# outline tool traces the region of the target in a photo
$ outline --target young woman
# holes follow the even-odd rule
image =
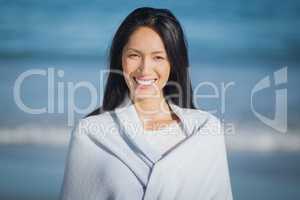
[[[118,29],[114,37],[110,52],[110,73],[108,78],[102,107],[80,121],[72,133],[61,195],[62,200],[117,200],[176,200],[198,199],[231,200],[232,196],[223,131],[217,118],[206,112],[194,108],[191,84],[188,74],[188,56],[185,38],[179,22],[169,10],[144,7],[135,10],[127,16]]]

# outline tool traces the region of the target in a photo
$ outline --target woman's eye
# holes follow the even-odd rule
[[[165,57],[157,56],[153,58],[156,60],[163,60],[164,58]]]
[[[140,56],[136,54],[135,54],[130,54],[129,57],[132,58],[136,58]]]

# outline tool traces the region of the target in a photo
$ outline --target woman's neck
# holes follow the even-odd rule
[[[160,97],[162,98],[150,98],[138,99],[134,101],[134,104],[137,111],[141,119],[148,121],[170,120],[172,119],[172,114],[170,109],[164,97]]]
[[[179,123],[181,121],[180,120],[176,114],[171,110],[165,99],[166,98],[148,98],[146,99],[134,100],[134,105],[145,130],[157,130],[161,128],[161,127],[165,127],[175,122]]]

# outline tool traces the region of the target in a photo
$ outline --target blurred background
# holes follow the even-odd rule
[[[13,200],[58,199],[63,177],[65,160],[70,133],[76,121],[101,104],[104,86],[100,71],[107,68],[107,52],[114,33],[121,22],[134,8],[145,6],[170,9],[181,22],[189,44],[190,70],[193,85],[197,94],[202,96],[197,102],[198,108],[209,111],[221,118],[227,128],[226,141],[233,194],[235,199],[247,200],[258,199],[300,199],[300,79],[300,1],[259,0],[245,1],[231,0],[222,2],[213,0],[167,1],[112,1],[91,1],[75,0],[71,2],[62,0],[0,0],[0,7],[0,133],[0,199]],[[282,107],[279,122],[270,126],[258,115],[273,120],[278,112],[277,106]],[[271,82],[259,91],[254,89],[261,79],[267,79]],[[20,102],[34,110],[44,108],[40,113],[31,114],[22,109]],[[19,85],[22,76],[33,69],[34,75],[28,76]],[[92,101],[91,91],[97,91],[96,103]],[[288,92],[286,98],[282,95],[277,99],[279,90]],[[286,112],[288,121],[283,120]],[[278,85],[278,78],[283,81]]]

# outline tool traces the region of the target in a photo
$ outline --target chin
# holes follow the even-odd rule
[[[141,100],[152,99],[152,100],[156,98],[159,98],[159,94],[158,94],[153,91],[138,91],[140,92],[136,92],[134,95],[134,98],[137,99]]]

